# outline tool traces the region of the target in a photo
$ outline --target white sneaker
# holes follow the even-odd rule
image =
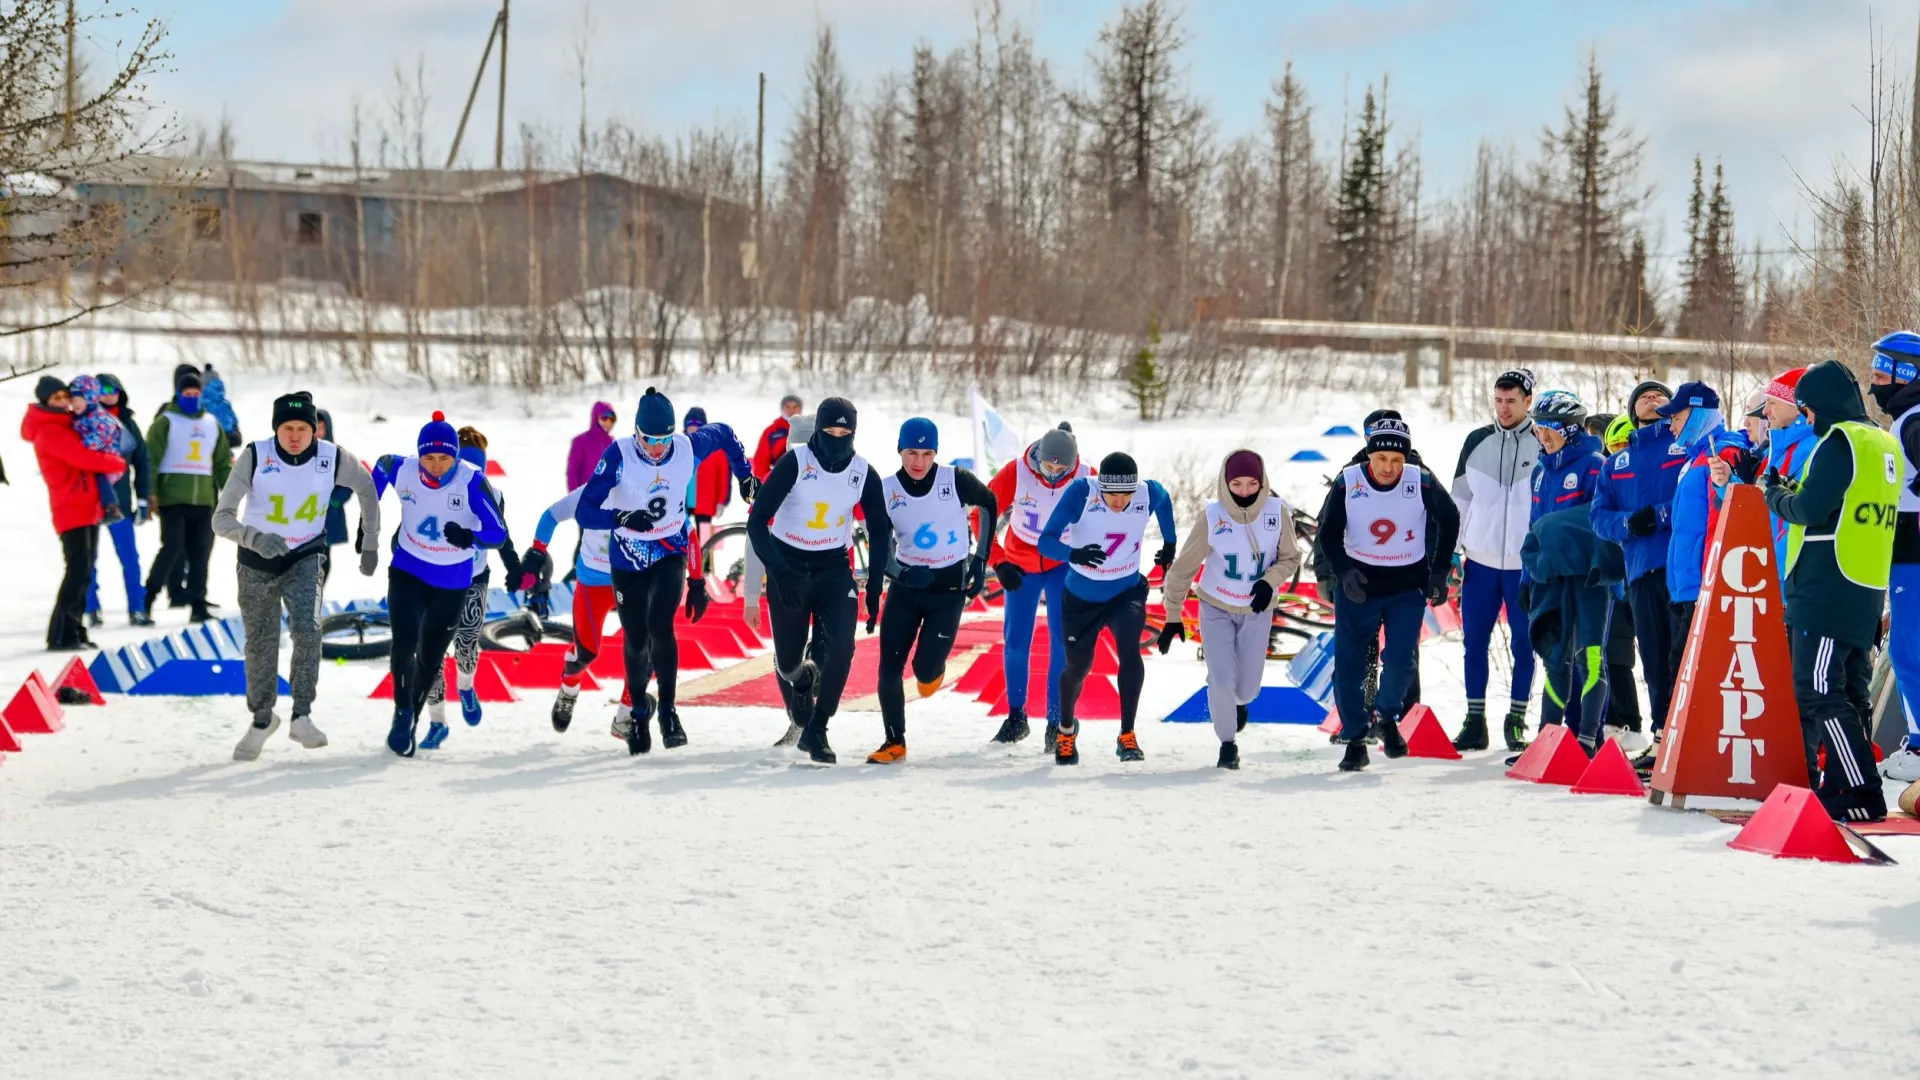
[[[265,728],[249,725],[242,738],[233,751],[233,759],[237,761],[253,761],[258,759],[266,742],[281,727],[282,719],[276,712],[270,716],[270,724]]]
[[[294,718],[290,726],[289,734],[291,739],[307,749],[316,749],[326,747],[328,743],[327,737],[313,722],[309,716],[302,715]]]
[[[1900,750],[1886,757],[1880,764],[1880,773],[1888,779],[1904,782],[1920,781],[1920,752],[1904,745]]]
[[[613,737],[625,741],[631,728],[632,716],[630,707],[624,703],[617,706],[610,730]]]
[[[1623,752],[1631,758],[1642,754],[1652,745],[1644,734],[1618,725],[1605,725],[1602,738],[1613,738]]]

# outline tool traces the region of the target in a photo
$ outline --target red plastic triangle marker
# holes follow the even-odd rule
[[[369,696],[369,700],[394,700],[394,681],[390,670],[376,686]]]
[[[1802,858],[1828,862],[1849,863],[1861,861],[1810,790],[1780,783],[1735,838],[1727,843],[1731,848],[1784,858]]]
[[[989,674],[987,681],[976,694],[976,701],[985,702],[993,702],[997,699],[1004,701],[1006,685],[1004,670],[996,666]]]
[[[77,656],[71,658],[58,674],[52,684],[55,691],[55,701],[58,702],[58,691],[64,689],[77,690],[87,695],[87,705],[105,705],[105,701],[86,666]]]
[[[13,697],[0,713],[0,718],[14,734],[51,734],[62,730],[61,713],[36,672],[18,689]]]
[[[1324,734],[1331,735],[1338,734],[1342,727],[1342,721],[1337,708],[1329,710],[1317,730]]]
[[[1588,759],[1564,725],[1552,724],[1543,726],[1536,739],[1505,774],[1509,778],[1550,785],[1569,786],[1579,781],[1589,765]]]
[[[1004,680],[1002,645],[993,645],[974,659],[966,671],[953,685],[954,692],[976,696],[990,681],[995,671],[1000,671]]]
[[[491,657],[482,654],[476,667],[474,689],[479,700],[483,702],[516,702],[520,699]],[[457,663],[450,657],[445,660],[444,672],[448,700],[457,700]]]
[[[1614,739],[1608,738],[1571,789],[1574,794],[1610,795],[1645,797],[1645,788],[1625,754]]]
[[[1446,760],[1459,760],[1462,756],[1453,746],[1451,740],[1430,708],[1424,704],[1414,706],[1402,720],[1399,727],[1410,757]]]
[[[4,719],[0,719],[0,753],[18,753],[22,751],[22,746],[12,733]]]

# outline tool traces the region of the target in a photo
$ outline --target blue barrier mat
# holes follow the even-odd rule
[[[1324,454],[1317,450],[1309,449],[1302,449],[1291,455],[1289,460],[1295,462],[1324,462],[1329,460]]]
[[[1330,427],[1322,434],[1326,437],[1357,437],[1359,433],[1349,425],[1342,424]]]
[[[1248,705],[1249,723],[1318,725],[1325,719],[1327,709],[1297,687],[1263,687],[1256,699]],[[1186,723],[1210,722],[1206,691],[1203,687],[1164,718],[1163,722]]]

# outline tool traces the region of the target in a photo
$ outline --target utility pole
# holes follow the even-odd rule
[[[450,170],[454,167],[477,94],[481,86],[494,44],[501,34],[503,26],[501,16],[498,12],[490,27],[490,32],[456,131],[455,137],[450,148],[445,167]],[[500,168],[498,146],[496,152],[496,170]]]
[[[76,21],[75,0],[67,0],[65,28],[66,36],[66,65],[64,95],[64,145],[70,147],[74,140],[74,115],[76,91],[76,60],[75,53]]]
[[[1911,227],[1920,234],[1920,142],[1915,141],[1920,138],[1920,30],[1917,30],[1916,49],[1915,84],[1907,138],[1909,150],[1908,168],[1905,186]]]
[[[504,155],[504,139],[508,70],[508,35],[510,16],[510,0],[503,0],[498,19],[500,54],[498,105],[494,167],[497,172],[503,169]]]
[[[763,286],[765,259],[763,222],[764,212],[764,193],[763,189],[764,171],[765,104],[767,80],[763,71],[758,77],[758,102],[756,132],[756,165],[753,230],[755,252],[754,267],[754,292],[756,319],[758,318],[763,301]]]

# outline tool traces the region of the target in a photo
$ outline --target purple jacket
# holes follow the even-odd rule
[[[618,416],[607,402],[595,402],[590,413],[588,429],[577,435],[571,440],[566,469],[566,487],[569,492],[586,483],[607,447],[612,444],[612,436],[600,427],[596,420],[603,415]]]

